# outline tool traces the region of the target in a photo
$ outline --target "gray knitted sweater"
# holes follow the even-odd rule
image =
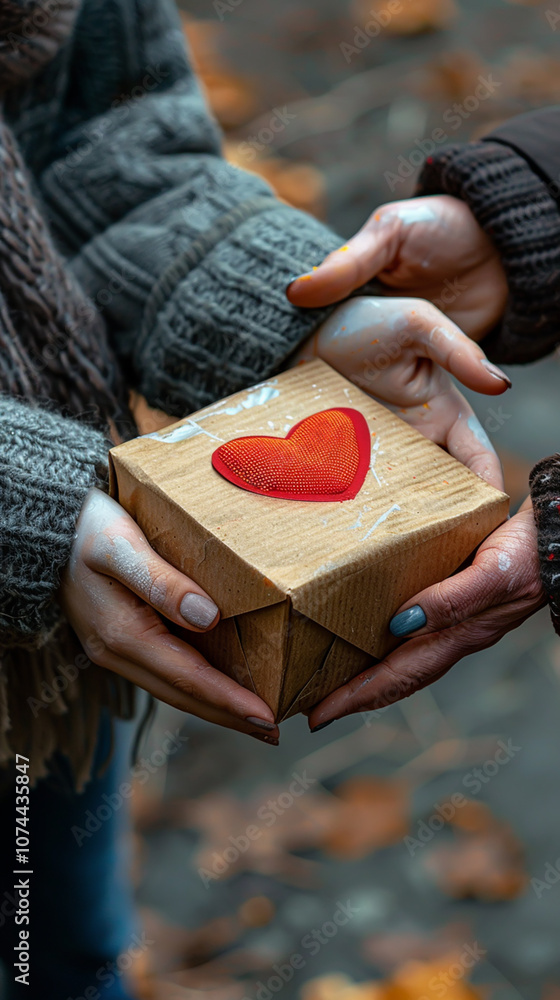
[[[52,234],[72,270],[104,319],[125,385],[138,389],[152,405],[177,417],[275,372],[322,318],[324,312],[296,310],[283,294],[290,276],[310,268],[341,242],[334,234],[314,219],[278,201],[264,181],[227,164],[220,153],[220,134],[205,105],[189,65],[179,21],[172,0],[83,0],[71,33],[50,62],[31,79],[6,91],[3,114],[16,136]],[[0,646],[41,647],[51,636],[59,615],[55,598],[61,572],[68,559],[78,514],[89,486],[103,485],[109,440],[89,423],[60,416],[55,404],[48,413],[3,394],[0,401]]]

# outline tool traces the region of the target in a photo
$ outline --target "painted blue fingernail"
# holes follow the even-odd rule
[[[401,638],[410,634],[426,625],[427,619],[424,611],[418,604],[405,611],[397,615],[390,621],[389,628],[393,636]]]

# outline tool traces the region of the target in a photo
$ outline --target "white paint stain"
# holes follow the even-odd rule
[[[379,456],[380,440],[378,437],[373,445],[371,450],[370,469],[372,474],[376,480],[379,487],[381,487],[383,484],[375,468],[378,456]]]
[[[363,515],[371,509],[369,505],[365,505],[359,513],[357,520],[352,524],[348,526],[348,530],[354,530],[358,528],[362,527]]]
[[[456,335],[451,331],[442,326],[437,325],[432,328],[430,332],[429,337],[431,343],[438,336],[443,336],[446,340],[450,341],[454,341]]]
[[[428,207],[424,205],[412,206],[401,207],[395,212],[400,220],[406,225],[410,225],[417,222],[424,221],[434,221],[436,217],[435,213]]]
[[[202,433],[202,429],[190,419],[186,424],[166,434],[162,431],[158,431],[144,435],[145,438],[153,439],[170,443],[175,443],[176,441],[190,438]]]
[[[181,426],[167,433],[164,431],[155,432],[143,436],[154,439],[170,444],[189,439],[200,434],[204,434],[214,440],[222,442],[223,438],[217,436],[207,431],[196,422],[192,420],[189,420]]]
[[[117,535],[110,537],[103,533],[96,536],[92,548],[92,555],[124,581],[134,590],[153,603],[161,605],[165,599],[166,591],[165,581],[161,581],[158,585],[154,585],[149,567],[146,552],[136,550],[127,538]]]
[[[263,386],[263,388],[253,392],[248,393],[247,397],[235,406],[225,406],[223,410],[216,410],[215,413],[227,413],[228,417],[233,417],[237,413],[241,413],[242,410],[249,410],[254,406],[261,406],[280,395],[280,389],[271,389]]]
[[[473,434],[482,446],[491,451],[496,452],[486,432],[475,415],[471,415],[467,421],[467,425]]]
[[[224,413],[228,415],[235,415],[245,409],[248,409],[265,404],[280,395],[280,390],[274,387],[275,383],[263,383],[248,390],[246,397],[239,403],[234,406],[218,408],[214,410],[212,415]]]
[[[393,332],[398,333],[408,328],[409,322],[409,318],[402,316],[402,307],[400,307],[401,311],[389,318],[387,317],[382,317],[381,322],[386,323],[388,319],[390,327]],[[390,304],[394,306],[394,302]]]
[[[393,512],[400,511],[401,507],[397,504],[393,504],[384,514],[380,516],[372,527],[366,533],[361,540],[364,541],[378,528],[380,524],[384,522]]]
[[[362,526],[363,514],[365,513],[362,511],[359,515],[355,523],[349,526],[349,530],[354,530]]]
[[[209,409],[206,413],[199,416],[196,421],[190,419],[180,427],[168,432],[164,430],[144,435],[144,437],[155,439],[167,443],[173,443],[191,438],[201,433],[205,434],[214,440],[223,441],[224,439],[207,431],[200,426],[200,422],[214,416],[221,414],[232,416],[243,411],[266,403],[280,395],[280,390],[276,388],[277,380],[273,380],[269,382],[261,383],[248,390],[244,399],[234,406],[223,406],[217,404]]]
[[[316,569],[313,574],[313,577],[317,577],[339,568],[339,563],[331,560],[323,564]]]

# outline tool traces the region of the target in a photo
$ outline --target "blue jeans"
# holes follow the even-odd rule
[[[120,785],[130,780],[130,751],[138,723],[115,721],[115,746],[111,761],[103,776],[91,778],[82,794],[71,790],[68,763],[63,757],[56,761],[56,773],[38,782],[30,795],[30,898],[30,986],[15,984],[14,949],[17,938],[14,917],[13,893],[15,860],[15,791],[12,783],[1,795],[0,863],[2,896],[0,911],[0,956],[4,962],[7,986],[0,996],[7,999],[25,997],[29,1000],[130,1000],[123,969],[130,967],[143,947],[142,935],[134,920],[131,886],[128,875],[130,860],[127,853],[128,801],[118,791]],[[96,755],[96,769],[106,758],[110,743],[110,722],[104,717],[100,730]],[[114,965],[121,954],[121,964]]]

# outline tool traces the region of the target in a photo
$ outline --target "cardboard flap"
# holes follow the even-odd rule
[[[340,638],[333,636],[331,644],[326,652],[324,659],[290,705],[286,709],[282,717],[282,721],[300,712],[308,710],[332,692],[343,685],[377,661],[361,650]]]
[[[197,649],[213,665],[220,664],[220,669],[242,686],[257,693],[257,689],[246,659],[239,635],[235,618],[221,620],[217,627],[207,632],[190,632],[186,640]],[[184,629],[180,637],[185,640]]]

